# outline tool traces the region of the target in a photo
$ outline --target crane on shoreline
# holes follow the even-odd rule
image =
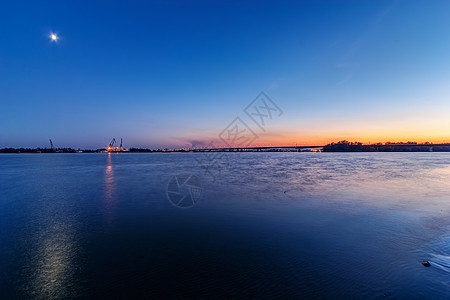
[[[123,152],[127,151],[127,150],[123,148],[123,140],[121,137],[120,145],[119,147],[115,147],[113,146],[117,143],[116,142],[115,138],[113,138],[107,148],[107,152]]]
[[[49,139],[50,143],[50,148],[52,153],[61,153],[62,151],[61,149],[57,149],[54,145],[52,139]]]
[[[116,142],[115,138],[113,138],[110,143],[108,147],[107,146],[107,151],[109,152],[113,152],[115,151],[114,146],[115,142]]]

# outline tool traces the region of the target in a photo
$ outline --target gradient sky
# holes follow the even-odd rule
[[[102,148],[113,138],[123,138],[126,147],[177,147],[207,143],[212,140],[238,115],[260,136],[255,145],[294,144],[321,144],[344,139],[366,142],[409,141],[450,142],[450,0],[409,1],[188,1],[162,1],[2,1],[0,5],[0,147],[46,147],[50,137],[58,147]],[[244,115],[243,110],[262,91],[266,92],[285,112],[269,125],[264,133]],[[55,43],[48,37],[53,31],[61,38]]]

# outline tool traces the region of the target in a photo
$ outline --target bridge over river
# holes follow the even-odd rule
[[[304,151],[308,150],[313,151],[342,152],[436,152],[450,152],[450,143],[443,143],[441,144],[343,144],[321,145],[303,145],[267,146],[233,147],[225,147],[207,148],[193,149],[190,151],[197,152],[246,152],[244,151],[253,152],[266,151],[281,152],[285,151],[296,152]]]

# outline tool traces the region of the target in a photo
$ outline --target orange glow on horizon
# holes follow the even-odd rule
[[[365,137],[365,138],[354,136],[337,136],[336,138],[324,137],[305,137],[297,136],[299,137],[279,138],[275,138],[267,139],[261,138],[250,146],[260,146],[264,147],[267,146],[271,147],[284,146],[320,146],[338,142],[344,140],[351,142],[360,142],[364,144],[375,144],[380,143],[384,144],[388,142],[393,143],[401,143],[414,142],[420,144],[424,143],[441,144],[450,144],[450,138],[441,138],[437,137],[433,138],[424,138],[419,137],[415,138],[411,137],[399,137],[395,138],[389,137],[377,137],[371,138]]]
[[[248,147],[262,147],[301,146],[323,146],[331,143],[335,143],[344,140],[351,142],[360,142],[364,144],[375,144],[380,143],[384,144],[388,142],[393,143],[401,143],[414,142],[418,144],[428,143],[437,144],[450,144],[450,136],[444,136],[424,137],[409,135],[400,136],[386,135],[376,135],[369,137],[365,137],[357,135],[349,135],[340,134],[323,136],[299,135],[294,134],[290,135],[282,134],[278,136],[275,134],[271,134],[270,137],[261,136]],[[216,146],[227,147],[227,146],[217,143]]]

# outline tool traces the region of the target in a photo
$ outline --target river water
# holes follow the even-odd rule
[[[158,153],[140,154],[122,153],[115,154],[0,154],[0,298],[89,298],[134,297],[179,298],[183,297],[321,298],[450,298],[450,153],[233,153],[229,155],[197,153]],[[431,267],[422,266],[421,260],[429,260]]]

